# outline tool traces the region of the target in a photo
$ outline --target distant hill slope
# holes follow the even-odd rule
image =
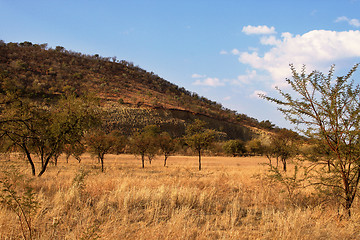
[[[196,118],[202,119],[209,123],[209,127],[225,132],[229,138],[239,138],[245,140],[250,139],[253,134],[249,127],[267,128],[268,124],[260,123],[255,119],[225,108],[220,104],[179,87],[151,72],[146,71],[135,65],[124,60],[119,61],[115,58],[105,58],[98,55],[87,55],[67,50],[59,45],[55,49],[47,48],[47,44],[33,44],[29,42],[17,43],[5,43],[0,40],[0,77],[1,91],[15,88],[25,95],[34,97],[49,98],[68,92],[73,92],[79,94],[96,93],[96,96],[103,100],[103,106],[108,112],[107,124],[113,128],[118,128],[128,132],[148,124],[156,124],[165,130],[177,135],[183,134],[186,124]]]

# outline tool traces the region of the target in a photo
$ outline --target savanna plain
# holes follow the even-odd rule
[[[2,183],[6,182],[8,187],[1,193],[3,202],[0,211],[0,239],[166,239],[360,239],[360,206],[358,200],[353,204],[351,217],[344,217],[341,207],[327,197],[323,197],[315,192],[311,187],[295,189],[290,194],[286,186],[269,178],[269,169],[266,157],[203,157],[203,170],[197,170],[197,157],[187,156],[171,156],[164,168],[162,157],[157,157],[151,164],[147,163],[143,169],[139,158],[132,155],[107,155],[105,159],[105,172],[101,173],[100,164],[89,155],[83,155],[81,163],[71,158],[66,164],[65,157],[61,156],[57,166],[51,166],[42,177],[32,177],[29,168],[20,156],[12,154],[0,160]],[[290,164],[288,173],[290,177],[295,167]]]

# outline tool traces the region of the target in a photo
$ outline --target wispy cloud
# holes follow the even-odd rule
[[[231,100],[231,96],[227,96],[223,98],[224,101],[228,101]]]
[[[194,78],[205,78],[206,76],[207,75],[203,75],[195,73],[194,74],[193,73],[191,77]]]
[[[357,19],[350,19],[345,16],[341,16],[343,17],[339,17],[334,21],[337,22],[341,22],[345,21],[346,22],[350,25],[356,27],[360,27],[360,21]]]
[[[213,87],[224,86],[225,84],[225,83],[221,81],[217,78],[213,78],[207,77],[209,78],[202,79],[204,80],[198,79],[193,83],[193,85],[208,86]]]
[[[221,50],[220,53],[220,55],[227,55],[229,53],[225,50]]]
[[[241,52],[237,49],[234,49],[230,52],[234,55],[237,55]]]
[[[257,72],[254,70],[247,70],[245,75],[239,75],[236,80],[233,80],[232,83],[237,85],[241,85],[248,84],[252,81],[251,80],[255,79],[257,76]]]
[[[265,35],[270,34],[275,34],[276,32],[274,27],[269,27],[265,25],[259,26],[254,26],[248,25],[243,27],[242,32],[243,32],[248,35],[257,34]]]

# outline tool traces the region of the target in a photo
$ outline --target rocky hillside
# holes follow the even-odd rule
[[[68,92],[72,92],[80,95],[93,93],[102,100],[102,106],[108,113],[106,123],[112,128],[117,128],[129,133],[135,129],[140,128],[148,124],[157,124],[163,129],[175,135],[180,135],[184,133],[185,125],[194,119],[199,118],[209,123],[209,127],[226,133],[229,138],[239,138],[247,141],[254,135],[250,128],[254,128],[267,130],[273,127],[268,121],[259,122],[255,119],[225,108],[220,104],[200,96],[159,77],[155,73],[144,70],[130,62],[114,58],[105,58],[98,55],[87,55],[67,50],[63,47],[48,48],[46,44],[34,44],[30,42],[16,43],[5,43],[0,40],[0,91],[3,92],[10,89],[15,89],[23,95],[36,98],[51,99]]]

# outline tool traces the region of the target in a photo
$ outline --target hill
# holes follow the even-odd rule
[[[109,58],[102,57],[97,54],[93,55],[88,55],[66,50],[64,47],[48,48],[46,44],[34,44],[30,42],[16,43],[6,43],[0,41],[0,91],[3,92],[9,89],[15,89],[23,95],[34,98],[53,99],[68,92],[72,92],[79,95],[92,93],[101,99],[103,108],[109,113],[105,121],[110,128],[117,128],[129,133],[135,129],[140,128],[148,124],[157,124],[164,130],[176,135],[184,134],[185,125],[197,117],[209,123],[209,127],[226,133],[229,138],[236,138],[247,140],[253,137],[254,133],[251,128],[270,130],[274,126],[268,121],[259,122],[255,119],[223,107],[222,105],[169,82],[152,72],[148,72],[130,62],[119,60],[115,57]]]

